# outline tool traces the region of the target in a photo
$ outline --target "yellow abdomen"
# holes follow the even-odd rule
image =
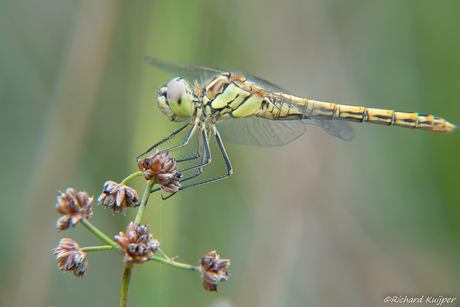
[[[280,93],[276,93],[275,96],[282,97],[282,104],[286,104],[286,101],[290,101],[294,105],[303,113],[306,118],[335,119],[357,122],[366,122],[389,126],[393,125],[407,128],[429,130],[435,132],[451,133],[458,127],[442,118],[431,115],[416,113],[401,112],[390,110],[371,108],[353,106],[330,103],[306,99]]]

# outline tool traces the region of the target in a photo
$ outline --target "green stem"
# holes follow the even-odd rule
[[[148,259],[150,260],[158,262],[164,264],[174,267],[187,270],[195,271],[199,271],[199,267],[194,266],[186,264],[173,261],[162,258],[156,257],[157,256],[153,256]]]
[[[143,214],[144,211],[150,195],[150,192],[153,186],[156,182],[154,179],[147,181],[143,196],[141,202],[140,206],[139,206],[137,214],[134,221],[134,224],[140,224]]]
[[[119,251],[120,249],[118,245],[103,233],[99,230],[93,225],[85,218],[84,218],[79,221],[88,229],[88,230],[100,239],[105,243],[111,246]]]
[[[171,260],[171,258],[169,258],[159,247],[158,250],[167,260]]]
[[[124,273],[123,274],[121,291],[120,302],[120,307],[125,307],[127,306],[128,296],[129,285],[130,281],[133,264],[131,263],[125,263]]]
[[[127,182],[135,178],[143,175],[144,174],[140,171],[136,172],[130,175],[124,179],[121,183],[121,184],[126,185]]]
[[[80,251],[87,252],[100,251],[109,250],[113,249],[113,246],[109,245],[106,245],[102,246],[93,246],[80,248]]]
[[[128,295],[129,284],[133,265],[132,263],[125,263],[125,267],[123,275],[121,292],[120,303],[120,307],[127,307]],[[151,189],[156,182],[155,180],[150,180],[146,182],[146,186],[136,217],[134,221],[135,224],[140,224],[145,208],[149,198]],[[123,182],[127,181],[128,178],[133,177],[136,173],[126,178]]]

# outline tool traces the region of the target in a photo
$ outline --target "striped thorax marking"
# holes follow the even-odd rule
[[[251,116],[260,109],[262,97],[254,92],[253,87],[245,78],[226,73],[213,78],[204,88],[203,105],[208,115],[215,117],[216,119],[223,118],[237,118]]]

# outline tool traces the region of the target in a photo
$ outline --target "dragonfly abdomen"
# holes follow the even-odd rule
[[[371,108],[343,105],[311,100],[306,100],[305,105],[306,115],[323,119],[338,119],[356,122],[366,122],[389,126],[393,125],[401,127],[416,129],[429,130],[435,132],[440,132],[449,133],[454,131],[457,127],[444,119],[436,116],[417,113],[401,112],[390,110]]]

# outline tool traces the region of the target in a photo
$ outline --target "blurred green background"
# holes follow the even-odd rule
[[[233,1],[216,0],[188,1],[108,1],[5,0],[0,2],[1,195],[0,306],[117,306],[123,269],[120,257],[114,252],[89,253],[87,275],[81,280],[57,270],[51,251],[62,237],[72,237],[83,247],[101,243],[81,226],[59,233],[53,228],[58,215],[54,208],[57,191],[72,187],[98,197],[105,180],[120,181],[137,168],[133,157],[178,127],[158,112],[155,101],[158,88],[174,77],[148,66],[143,59],[147,55],[185,64],[195,64],[230,70],[240,70],[271,81],[297,95],[324,101],[434,114],[460,125],[460,2],[423,0]],[[234,168],[234,175],[226,180],[182,192],[165,202],[154,193],[144,216],[166,253],[192,265],[212,249],[232,261],[230,280],[218,286],[219,293],[208,293],[201,287],[199,275],[150,262],[134,268],[129,299],[130,306],[383,306],[386,295],[459,297],[460,291],[460,132],[449,135],[367,124],[355,124],[357,138],[345,143],[312,126],[303,137],[288,145],[274,149],[225,144]],[[135,212],[114,217],[109,210],[95,206],[92,222],[110,237],[125,229]],[[208,173],[223,171],[223,160],[216,155]],[[140,178],[132,184],[139,192],[144,188]]]

